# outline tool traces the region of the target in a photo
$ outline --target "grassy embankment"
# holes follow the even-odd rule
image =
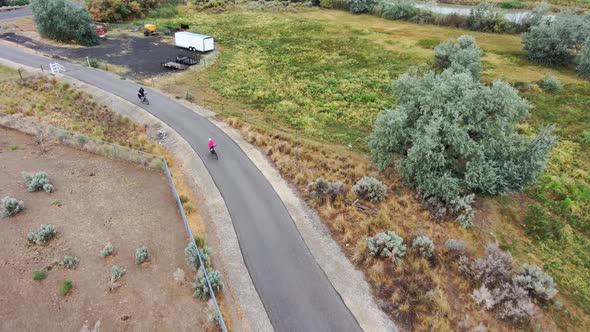
[[[539,318],[548,329],[557,329],[552,320],[564,330],[581,329],[587,324],[590,311],[590,262],[587,254],[588,242],[589,143],[584,129],[589,126],[590,83],[577,77],[571,69],[558,70],[541,67],[526,61],[518,36],[477,33],[439,27],[390,21],[368,16],[355,16],[340,11],[312,10],[291,14],[238,11],[218,14],[187,13],[173,21],[189,23],[194,31],[214,35],[221,48],[221,57],[217,65],[206,71],[185,73],[160,80],[156,86],[179,96],[186,95],[228,117],[237,117],[230,123],[241,126],[248,140],[262,147],[284,174],[302,190],[307,183],[322,175],[333,181],[342,180],[350,186],[364,174],[378,174],[366,159],[366,138],[379,111],[394,104],[389,83],[413,67],[424,69],[432,64],[434,46],[452,36],[456,37],[466,33],[474,35],[484,51],[484,79],[488,81],[501,78],[516,83],[535,83],[547,74],[556,75],[566,84],[562,94],[547,94],[534,87],[523,94],[535,107],[529,120],[521,125],[524,132],[531,131],[549,123],[556,123],[561,140],[539,185],[532,188],[530,194],[536,201],[520,196],[509,199],[481,199],[478,228],[467,233],[452,224],[436,225],[392,171],[378,176],[386,181],[392,192],[387,202],[378,206],[376,214],[364,214],[342,201],[317,208],[345,251],[357,266],[365,271],[378,296],[386,300],[388,313],[426,329],[453,327],[469,313],[473,319],[494,319],[476,309],[469,297],[469,286],[456,272],[456,263],[443,255],[434,267],[413,255],[398,269],[381,261],[366,258],[364,239],[380,231],[393,229],[407,240],[414,234],[425,233],[433,238],[439,249],[447,238],[466,238],[471,244],[473,253],[480,253],[486,242],[497,240],[522,262],[534,262],[543,266],[559,282],[561,293],[559,298],[570,310],[571,316],[552,311]],[[562,224],[567,224],[553,240],[546,238],[538,239],[523,225],[529,203],[541,206]],[[428,298],[415,294],[431,288],[436,296]],[[346,151],[351,143],[355,152]],[[319,146],[309,141],[322,141]]]
[[[74,89],[67,83],[61,83],[57,80],[25,73],[25,80],[21,81],[17,72],[7,67],[0,65],[0,83],[2,87],[2,93],[0,97],[0,112],[41,122],[59,128],[78,133],[100,140],[116,144],[149,153],[166,156],[179,193],[188,197],[190,201],[195,202],[195,198],[184,179],[182,166],[175,163],[171,157],[162,146],[149,140],[145,128],[115,113],[105,106],[99,104],[87,93]],[[195,212],[188,216],[193,231],[201,237],[205,235],[205,226],[199,214]]]

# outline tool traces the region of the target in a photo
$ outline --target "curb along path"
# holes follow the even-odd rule
[[[148,89],[150,105],[143,108],[178,132],[200,156],[224,199],[232,219],[247,268],[274,328],[278,331],[359,331],[359,325],[314,259],[303,241],[286,208],[268,181],[237,145],[216,126],[187,108],[155,91]],[[58,61],[68,69],[65,74],[119,96],[132,102],[136,102],[137,85],[105,72]],[[32,67],[47,66],[51,59],[22,52],[14,48],[0,45],[0,57]],[[211,159],[205,143],[208,137],[216,138],[221,158],[217,161]]]

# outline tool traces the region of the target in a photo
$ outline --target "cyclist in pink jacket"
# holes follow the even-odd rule
[[[216,146],[216,142],[211,138],[209,138],[208,141],[208,147],[211,153],[214,153],[214,149]]]

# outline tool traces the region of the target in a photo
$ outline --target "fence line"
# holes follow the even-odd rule
[[[219,316],[219,323],[223,332],[228,332],[224,321],[223,316],[218,305],[216,297],[211,285],[207,272],[202,260],[200,252],[196,243],[194,237],[190,228],[181,202],[175,186],[172,180],[171,174],[168,167],[166,160],[162,157],[165,172],[167,176],[173,192],[176,201],[186,228],[188,234],[190,239],[191,243],[195,246],[200,265],[203,269],[204,275],[208,286],[209,292],[213,301],[214,305]]]
[[[9,128],[35,136],[42,140],[48,138],[59,142],[64,145],[79,149],[88,152],[120,160],[131,162],[149,168],[159,170],[165,172],[178,207],[191,243],[198,248],[191,230],[183,207],[173,180],[166,160],[164,157],[132,149],[112,143],[106,142],[86,136],[27,119],[20,118],[0,112],[0,125]],[[219,322],[222,332],[228,332],[214,292],[211,284],[199,250],[197,250],[197,254],[200,266],[203,270],[210,294],[219,317]]]

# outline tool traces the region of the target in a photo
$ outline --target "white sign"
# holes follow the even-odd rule
[[[66,71],[64,67],[58,63],[50,63],[50,70],[52,74],[56,74],[60,72],[60,71],[64,72]]]

